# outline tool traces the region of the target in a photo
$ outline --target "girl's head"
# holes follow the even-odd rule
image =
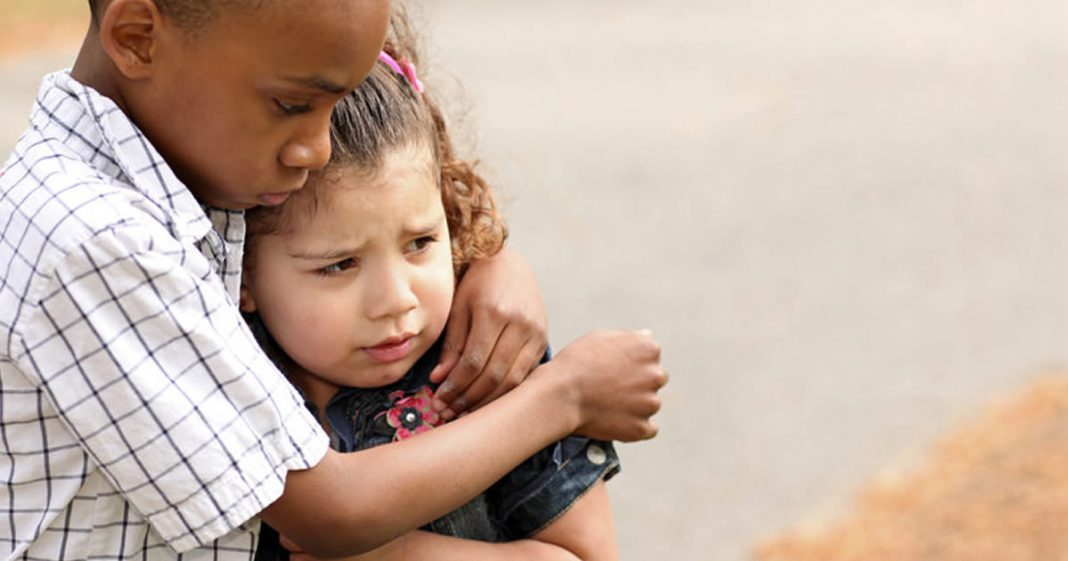
[[[255,208],[247,213],[248,231],[241,304],[244,311],[255,312],[285,358],[287,372],[316,400],[317,386],[329,397],[337,386],[376,387],[397,381],[439,337],[450,311],[455,277],[473,260],[497,252],[506,234],[488,187],[467,162],[456,159],[441,114],[427,96],[416,91],[409,79],[380,62],[356,91],[338,104],[332,119],[332,157],[327,167],[310,175],[307,186],[280,206]]]

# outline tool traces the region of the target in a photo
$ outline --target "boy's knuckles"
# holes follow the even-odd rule
[[[500,385],[505,381],[508,373],[508,370],[503,367],[488,367],[485,372],[485,375],[492,381],[494,385]]]
[[[477,314],[487,319],[511,321],[514,317],[520,316],[519,312],[500,302],[495,301],[491,302],[481,302],[477,307]]]
[[[645,407],[645,413],[648,417],[654,415],[659,412],[662,406],[661,400],[655,395],[646,400]]]
[[[486,362],[486,354],[477,350],[469,350],[462,355],[457,365],[457,369],[461,370],[466,376],[471,376],[480,371]]]
[[[641,351],[645,357],[649,358],[649,359],[658,361],[661,355],[662,350],[660,344],[656,341],[650,338],[645,338],[641,343]]]

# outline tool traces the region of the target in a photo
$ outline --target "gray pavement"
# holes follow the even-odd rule
[[[653,328],[672,376],[656,441],[621,447],[625,470],[611,485],[625,560],[676,559],[741,560],[753,543],[797,522],[837,512],[870,477],[914,460],[946,429],[972,416],[983,404],[1068,360],[1068,235],[1068,159],[1059,154],[1068,144],[1068,14],[1063,2],[1037,0],[1024,6],[992,1],[905,0],[886,5],[838,0],[734,2],[689,0],[661,3],[615,0],[519,3],[455,0],[423,3],[430,55],[422,70],[431,86],[446,92],[465,116],[462,123],[505,200],[515,245],[537,269],[550,313],[554,347],[600,325]],[[45,53],[0,64],[0,151],[9,151],[42,72],[69,62],[71,53]]]

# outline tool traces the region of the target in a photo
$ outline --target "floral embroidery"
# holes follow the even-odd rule
[[[390,408],[379,416],[384,415],[387,424],[395,430],[393,437],[394,441],[406,439],[440,425],[442,421],[431,405],[434,390],[427,386],[423,386],[414,393],[407,396],[403,390],[391,392],[388,397],[391,401]]]

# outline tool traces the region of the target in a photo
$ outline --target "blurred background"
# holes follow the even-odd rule
[[[1068,4],[1061,1],[909,0],[887,3],[840,0],[726,2],[718,0],[493,2],[488,0],[431,0],[414,5],[427,53],[421,71],[429,85],[447,95],[458,128],[500,193],[512,230],[511,243],[533,262],[548,306],[554,348],[598,327],[651,328],[664,347],[663,361],[672,375],[655,441],[621,446],[625,470],[611,485],[624,561],[664,558],[746,560],[754,544],[804,522],[839,515],[873,476],[919,461],[940,436],[999,398],[1018,392],[1036,377],[1061,370],[1068,359],[1068,159],[1060,153],[1068,144]],[[0,152],[6,156],[23,126],[41,75],[70,64],[88,11],[81,0],[0,0]]]

